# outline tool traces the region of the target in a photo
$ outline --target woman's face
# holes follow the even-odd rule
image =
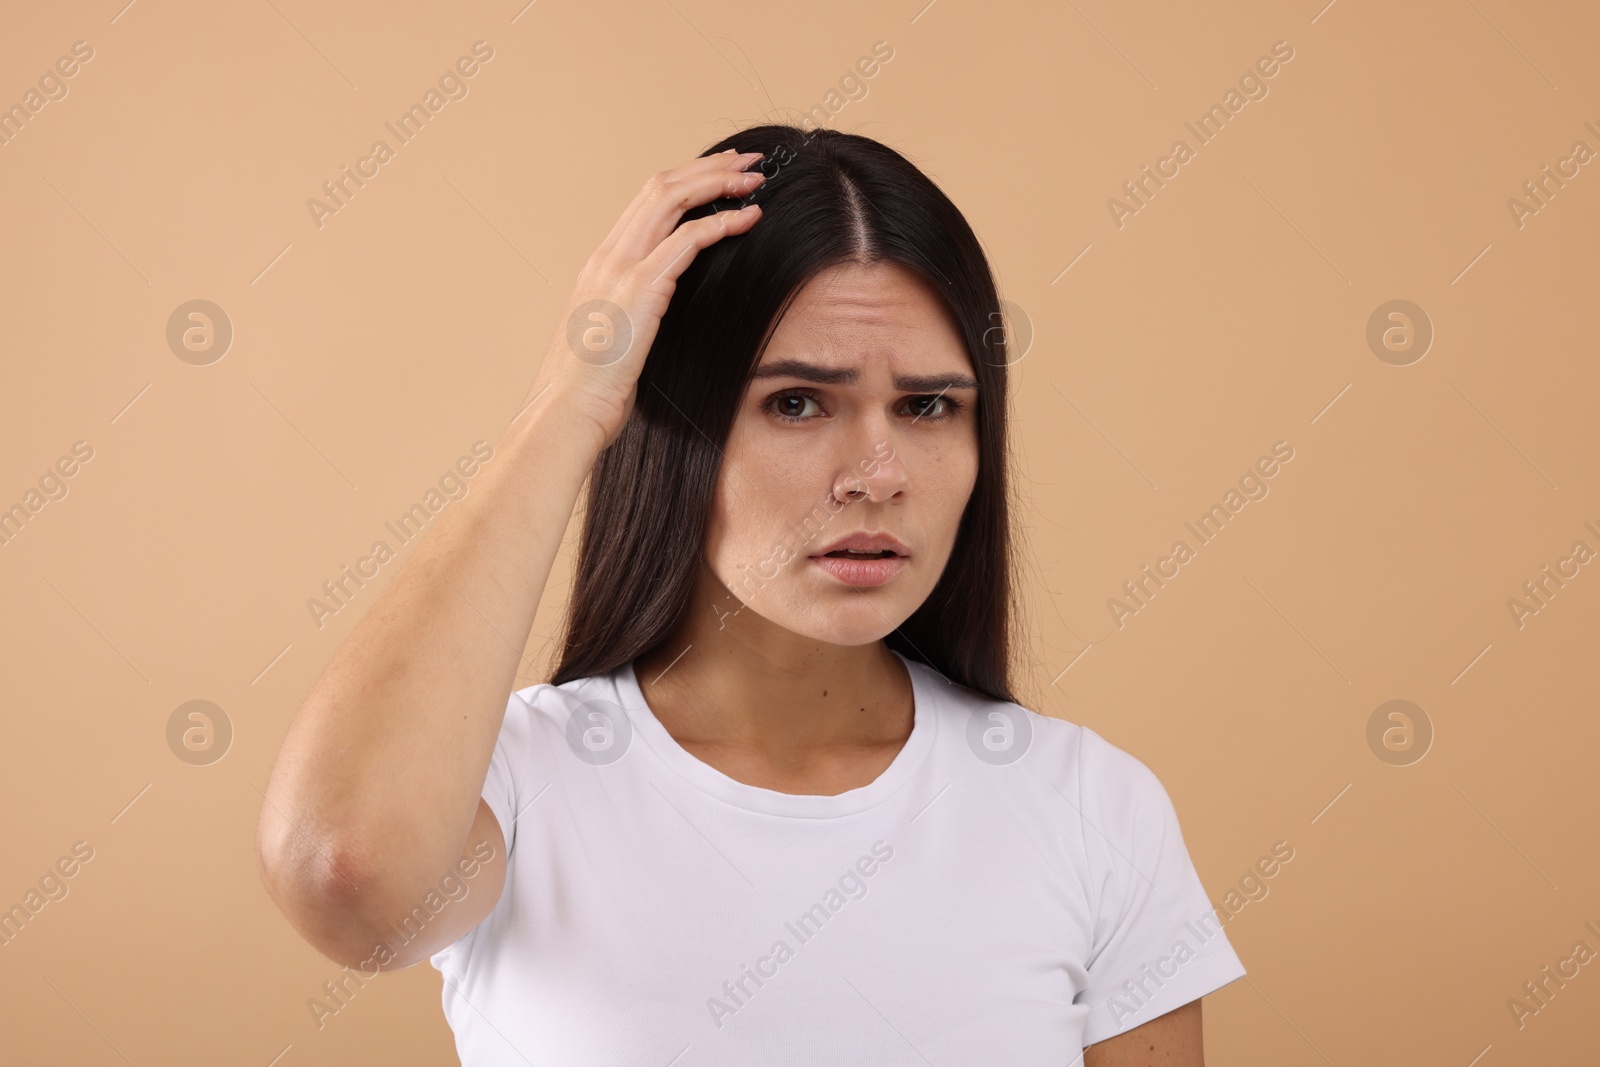
[[[801,290],[771,339],[734,419],[713,501],[705,549],[707,567],[730,593],[715,610],[725,625],[750,613],[793,633],[832,644],[857,645],[879,640],[904,622],[927,598],[944,570],[977,475],[976,382],[970,360],[947,311],[927,282],[896,264],[842,264],[820,274]],[[894,556],[852,561],[828,551],[857,536],[878,538]]]

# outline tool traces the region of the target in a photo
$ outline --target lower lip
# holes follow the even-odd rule
[[[855,587],[873,587],[887,583],[907,562],[907,557],[897,556],[874,559],[855,559],[827,556],[812,556],[811,561],[842,582]]]

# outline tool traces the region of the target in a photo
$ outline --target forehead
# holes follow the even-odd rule
[[[930,282],[897,264],[882,262],[867,265],[846,262],[821,272],[801,289],[775,330],[761,363],[803,356],[813,363],[858,365],[865,360],[887,360],[890,366],[962,368],[970,363],[952,315]]]

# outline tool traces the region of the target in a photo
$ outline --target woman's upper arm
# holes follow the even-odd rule
[[[488,916],[499,900],[506,882],[506,847],[501,827],[488,802],[480,797],[476,813],[460,857],[454,866],[442,874],[437,889],[444,906],[435,914],[420,900],[407,914],[392,918],[391,924],[396,930],[417,934],[402,945],[389,944],[393,959],[386,968],[402,968],[420,962],[453,943]]]
[[[1201,999],[1196,999],[1127,1031],[1091,1045],[1084,1050],[1083,1067],[1204,1067],[1201,1010]]]

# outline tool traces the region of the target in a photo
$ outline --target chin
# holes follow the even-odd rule
[[[891,625],[883,617],[869,611],[870,618],[858,612],[821,613],[823,617],[808,618],[788,628],[801,635],[823,643],[844,646],[860,646],[874,643],[886,637],[896,629],[898,623]]]
[[[832,590],[820,597],[812,590],[792,590],[782,597],[757,598],[745,609],[755,612],[768,622],[801,636],[823,643],[845,646],[857,646],[877,642],[896,630],[915,610],[917,603],[903,603],[904,596],[885,597],[882,591],[868,591],[868,596],[854,590]]]

